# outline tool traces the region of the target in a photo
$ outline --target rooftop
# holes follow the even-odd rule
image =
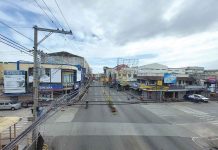
[[[65,51],[62,51],[60,52],[48,53],[49,56],[62,56],[75,57],[83,58],[83,57],[73,54],[70,53]]]

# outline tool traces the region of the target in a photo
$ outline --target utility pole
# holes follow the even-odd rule
[[[39,78],[38,69],[39,71],[38,64],[37,51],[38,43],[37,45],[38,38],[37,27],[36,29],[34,25],[34,49],[33,54],[34,52],[33,58],[34,56],[33,61],[34,61],[33,74],[33,98],[34,102],[33,107],[33,120],[35,121],[37,117],[37,113],[38,101],[38,88],[39,84],[38,83]]]
[[[39,88],[39,78],[40,80],[39,73],[39,66],[38,57],[38,52],[37,48],[39,44],[40,44],[53,33],[70,34],[72,34],[72,31],[67,31],[56,29],[52,29],[40,28],[36,26],[34,26],[34,49],[33,54],[34,52],[33,59],[34,63],[33,72],[33,98],[34,102],[33,107],[33,121],[36,121],[38,116],[37,117],[38,106],[39,108],[38,104]],[[38,42],[38,31],[50,32],[47,35]],[[37,139],[38,134],[37,129],[34,129],[33,132],[33,140],[36,140],[35,145],[34,143],[34,148],[37,149]]]

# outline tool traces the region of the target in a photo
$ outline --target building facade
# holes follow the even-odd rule
[[[126,81],[127,85],[132,89],[140,91],[141,95],[144,99],[151,99],[160,101],[169,100],[176,100],[183,99],[184,95],[187,94],[196,93],[208,96],[208,92],[212,91],[215,92],[217,85],[217,78],[216,74],[218,74],[218,70],[204,70],[204,67],[191,67],[173,68],[169,68],[168,66],[156,63],[152,63],[154,64],[149,64],[133,68],[129,68],[128,66],[122,65],[126,67],[117,66],[112,68],[104,67],[104,72],[106,77],[111,77],[113,81],[113,76],[118,81]],[[174,79],[172,82],[168,82],[169,80]],[[122,68],[118,70],[117,68]]]
[[[28,101],[32,101],[32,97],[33,75],[33,63],[31,62],[24,62],[21,61],[17,62],[4,62],[0,63],[0,84],[1,88],[0,93],[0,99],[3,100],[11,100]],[[41,64],[40,69],[38,70],[40,74],[39,85],[39,100],[47,100],[52,99],[60,95],[60,94],[67,93],[74,89],[78,76],[77,77],[78,68],[72,65],[62,64]]]
[[[80,66],[86,70],[86,74],[91,74],[91,69],[85,58],[77,55],[72,54],[68,52],[62,51],[63,52],[58,52],[46,54],[47,55],[42,55],[41,58],[42,63],[59,64],[68,64],[73,65],[77,66],[76,65]]]

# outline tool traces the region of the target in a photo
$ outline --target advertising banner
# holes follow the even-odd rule
[[[209,84],[210,83],[216,83],[216,77],[208,77]]]
[[[51,69],[49,68],[40,68],[40,82],[45,82],[49,83],[51,78]]]
[[[136,88],[140,87],[139,86],[139,84],[137,83],[133,83],[132,82],[131,87]]]
[[[61,69],[51,69],[51,83],[61,83]]]
[[[172,74],[168,73],[165,73],[164,76],[164,83],[176,83],[176,76]]]
[[[162,85],[162,80],[158,80],[157,83],[157,85],[162,86],[163,84]]]
[[[45,82],[49,83],[51,79],[50,75],[51,73],[51,69],[49,68],[40,68],[39,71],[40,78],[40,82]],[[29,75],[28,78],[29,83],[32,83],[33,81],[33,68],[29,68],[28,75]]]
[[[59,84],[40,84],[39,86],[39,90],[59,90],[63,89],[63,85]]]
[[[25,75],[25,71],[21,70],[8,70],[4,71],[4,93],[25,93],[26,91],[25,84],[26,86],[25,82],[26,84]]]
[[[81,81],[81,71],[79,70],[77,70],[77,81]]]

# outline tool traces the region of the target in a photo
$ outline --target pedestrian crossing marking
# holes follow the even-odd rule
[[[190,108],[186,106],[180,106],[174,105],[173,107],[179,110],[192,115],[193,116],[198,118],[203,121],[207,121],[205,122],[212,124],[216,126],[218,126],[218,118],[215,116],[214,116],[202,111],[196,110],[192,108]]]

